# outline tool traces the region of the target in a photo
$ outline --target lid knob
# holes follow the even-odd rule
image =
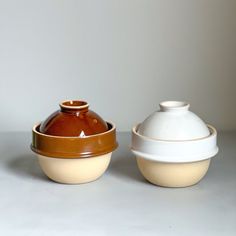
[[[164,101],[159,104],[160,107],[160,111],[167,112],[171,112],[175,111],[173,112],[180,111],[185,111],[189,110],[190,104],[186,102],[180,101]]]

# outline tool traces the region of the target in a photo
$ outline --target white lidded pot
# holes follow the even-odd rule
[[[216,155],[218,151],[217,142],[217,133],[214,127],[205,124],[204,121],[195,114],[189,110],[190,105],[186,102],[174,101],[166,101],[161,103],[160,104],[160,110],[155,112],[148,117],[140,124],[134,127],[132,131],[132,151],[136,156],[138,166],[143,176],[150,182],[157,185],[167,187],[184,187],[193,185],[200,181],[206,174],[210,164],[211,158]]]

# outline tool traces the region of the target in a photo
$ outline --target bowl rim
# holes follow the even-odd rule
[[[132,140],[131,151],[137,156],[149,160],[170,163],[185,163],[194,162],[211,158],[217,154],[219,150],[217,144],[217,133],[216,129],[212,126],[208,125],[209,130],[211,131],[211,135],[204,138],[197,139],[184,141],[173,141],[159,140],[151,138],[148,138],[137,133],[136,130],[137,125],[133,129],[132,136]]]
[[[173,164],[174,164],[193,163],[203,161],[209,159],[210,159],[216,155],[218,153],[219,149],[217,146],[210,154],[202,155],[200,159],[198,156],[194,157],[191,158],[193,159],[187,160],[182,160],[181,157],[176,157],[176,159],[180,159],[178,161],[176,160],[173,161],[171,160],[166,159],[166,160],[163,159],[159,156],[152,154],[144,153],[140,151],[137,151],[131,148],[132,153],[136,155],[139,158],[145,159],[146,160],[159,162]]]
[[[66,159],[74,158],[72,159],[81,158],[87,158],[97,156],[111,152],[112,152],[118,147],[118,143],[116,139],[116,128],[114,124],[110,122],[106,122],[110,128],[108,131],[94,135],[83,137],[54,136],[44,134],[40,133],[37,129],[41,123],[34,125],[32,132],[32,137],[31,150],[36,153],[45,156],[55,158],[68,158]]]

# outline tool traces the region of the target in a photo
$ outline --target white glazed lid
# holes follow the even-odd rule
[[[160,111],[155,112],[148,117],[144,122],[134,127],[132,131],[132,145],[131,149],[134,154],[139,157],[150,160],[171,163],[183,163],[199,161],[211,158],[216,155],[218,151],[217,142],[217,132],[215,128],[209,125],[207,125],[195,114],[189,111],[189,104],[184,102],[172,101],[169,101],[160,103]]]
[[[142,135],[151,138],[161,140],[176,140],[181,141],[188,140],[192,140],[206,137],[210,135],[210,132],[206,124],[195,114],[189,110],[190,105],[186,102],[174,101],[166,101],[161,103],[160,104],[160,110],[155,112],[145,119],[139,126],[137,132]]]

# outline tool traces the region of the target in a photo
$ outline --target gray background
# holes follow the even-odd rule
[[[130,130],[134,123],[141,121],[150,113],[158,108],[158,103],[163,100],[177,99],[190,101],[192,109],[208,122],[223,130],[236,129],[235,89],[236,85],[236,0],[201,0],[159,1],[142,0],[61,1],[57,0],[19,1],[9,0],[0,2],[0,88],[1,114],[0,131],[29,131],[34,123],[43,119],[56,109],[59,102],[65,99],[86,99],[91,104],[91,108],[108,120],[113,120],[120,131]]]

